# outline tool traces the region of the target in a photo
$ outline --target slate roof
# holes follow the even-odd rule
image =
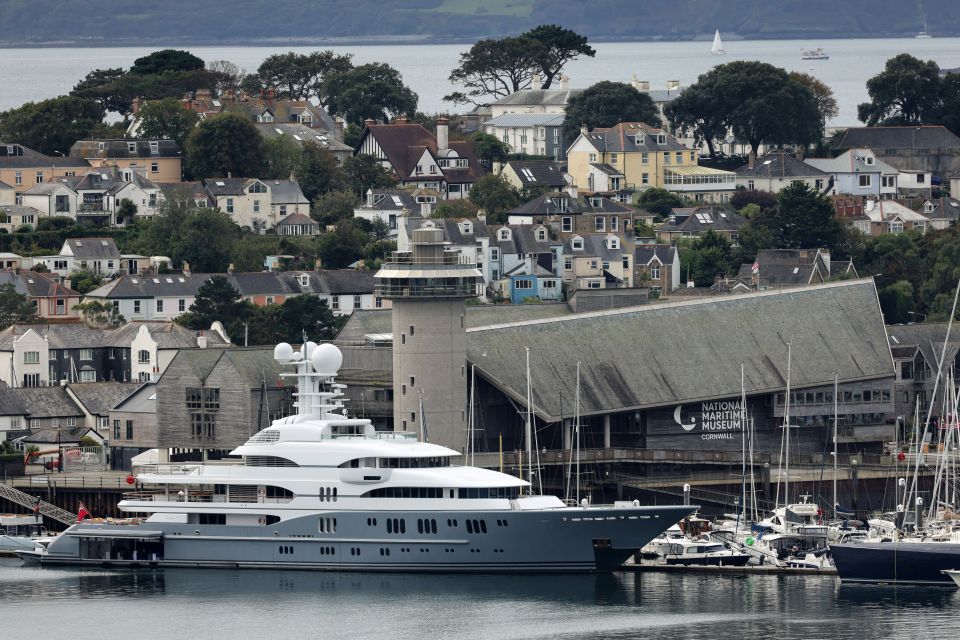
[[[583,89],[552,89],[540,90],[527,89],[515,92],[492,103],[497,106],[535,106],[537,105],[548,106],[566,105],[570,98],[582,93]]]
[[[45,387],[23,387],[15,390],[28,409],[29,418],[34,419],[66,417],[83,417],[84,413],[62,386],[49,386]]]
[[[47,339],[50,349],[69,349],[90,348],[100,345],[105,330],[93,329],[82,323],[63,323],[39,324],[16,324],[0,331],[0,351],[12,351],[14,341],[31,330]]]
[[[796,389],[832,383],[835,369],[841,382],[893,378],[894,370],[874,284],[869,280],[855,280],[789,290],[694,300],[467,329],[467,355],[482,377],[523,405],[525,401],[524,347],[530,347],[533,402],[536,413],[551,422],[570,415],[576,390],[572,369],[581,360],[581,399],[583,415],[665,406],[740,396],[740,365],[744,363],[748,395],[781,391],[786,385],[787,341],[793,344],[791,383]]]
[[[303,193],[297,180],[286,180],[281,180],[263,181],[271,188],[271,200],[272,204],[309,204],[309,202]]]
[[[871,148],[879,151],[907,149],[916,150],[943,149],[960,149],[960,138],[942,126],[880,126],[876,127],[851,127],[836,136],[830,143],[831,148],[838,149]]]
[[[48,156],[23,145],[8,142],[0,141],[0,168],[10,169],[23,168],[32,168],[45,169],[90,167],[89,163],[81,158],[57,156]],[[22,155],[6,155],[6,149],[9,145],[22,149]]]
[[[5,382],[0,381],[0,415],[7,416],[23,416],[27,415],[28,411],[26,404],[17,392],[9,387]]]
[[[372,191],[373,204],[368,204],[369,195],[365,195],[363,202],[359,209],[381,210],[396,210],[419,211],[419,206],[414,199],[410,190],[398,189],[377,189]],[[399,206],[393,198],[399,199]]]
[[[744,217],[720,207],[712,206],[702,206],[704,207],[675,208],[670,220],[656,229],[657,233],[687,233],[692,236],[699,235],[710,229],[717,231],[738,231],[747,221]]]
[[[617,169],[606,163],[590,163],[590,167],[591,166],[597,169],[603,173],[607,175],[614,176],[622,176],[625,174],[618,169]]]
[[[890,346],[915,346],[919,348],[927,363],[935,373],[937,365],[943,352],[944,342],[946,335],[947,323],[925,323],[887,326],[887,332]],[[960,349],[960,337],[953,327],[946,351],[947,361],[952,361]]]
[[[510,215],[574,215],[604,213],[633,214],[635,210],[631,207],[622,204],[605,197],[597,196],[588,197],[582,196],[575,198],[565,192],[553,192],[541,195],[507,212]],[[562,199],[566,200],[566,211],[562,211],[557,202]],[[591,203],[591,198],[599,198],[599,203],[596,207]]]
[[[774,151],[757,158],[752,169],[748,163],[736,169],[737,177],[784,178],[818,177],[828,175],[823,171],[796,158],[793,154],[782,151]]]
[[[65,240],[65,244],[70,250],[74,258],[78,260],[91,259],[120,259],[120,253],[113,238],[102,238],[93,237],[85,238],[69,239]],[[60,255],[66,255],[62,251]]]
[[[562,126],[565,118],[564,114],[548,113],[508,113],[489,119],[482,126],[509,127]]]
[[[187,297],[194,296],[203,284],[213,276],[226,274],[210,274],[194,273],[188,274],[174,273],[172,274],[140,275],[125,274],[87,293],[85,297],[92,298],[111,299],[169,297],[180,296]]]
[[[595,147],[602,152],[636,153],[645,152],[680,151],[691,151],[663,129],[656,128],[641,122],[624,122],[609,128],[599,128],[582,135]],[[657,134],[665,134],[665,144],[657,144]],[[637,134],[643,134],[643,144],[636,144]]]
[[[109,412],[116,404],[129,395],[139,387],[140,383],[130,383],[107,381],[108,382],[84,383],[75,383],[67,385],[68,390],[73,393],[89,414],[100,416],[107,416]]]
[[[160,183],[158,185],[164,195],[165,199],[174,201],[179,198],[187,197],[194,201],[201,200],[208,200],[209,196],[201,181],[185,181],[178,183]]]
[[[798,249],[770,249],[758,251],[756,258],[759,268],[758,275],[763,283],[780,286],[796,286],[809,284],[817,267],[816,258],[816,250],[803,251]],[[742,264],[738,273],[738,277],[748,279],[753,278],[752,267],[753,263]],[[824,278],[829,277],[830,273],[823,273]]]
[[[623,248],[621,244],[619,249],[609,249],[606,240],[609,234],[601,233],[593,234],[579,234],[567,239],[564,243],[563,248],[563,257],[596,257],[609,262],[619,262],[622,258],[622,252]],[[583,240],[583,249],[574,249],[572,243],[575,236]]]
[[[566,179],[559,163],[543,160],[536,160],[532,161],[509,161],[505,167],[510,166],[514,173],[524,186],[528,186],[545,184],[551,187],[560,189],[566,186]]]
[[[335,295],[340,294],[368,294],[373,293],[375,283],[374,272],[369,270],[361,270],[346,269],[342,270],[325,270],[319,273],[321,284],[321,291],[327,293]]]
[[[278,227],[288,225],[295,225],[319,227],[319,223],[308,216],[300,213],[292,213],[279,220],[277,224]]]
[[[99,344],[103,346],[130,347],[133,340],[142,327],[146,327],[159,349],[180,349],[199,348],[197,342],[198,332],[173,322],[161,321],[131,321],[113,330],[104,330],[104,335]],[[217,331],[204,331],[208,346],[215,346],[227,344]]]
[[[63,189],[70,191],[73,190],[70,184],[63,179],[58,179],[58,180],[36,184],[23,192],[24,195],[52,195]]]
[[[7,269],[0,271],[0,285],[13,285],[17,293],[26,295],[30,298],[81,298],[80,293],[58,283],[47,275],[31,271],[16,271]]]
[[[659,244],[645,244],[643,245],[637,245],[634,250],[634,263],[637,265],[649,265],[655,256],[663,265],[672,265],[676,252],[676,247],[671,245]]]
[[[50,428],[37,431],[30,434],[22,440],[25,443],[50,444],[72,444],[79,443],[80,439],[94,429],[84,426],[79,426],[71,428]]]
[[[368,135],[373,136],[379,146],[402,179],[406,179],[414,172],[416,165],[424,150],[429,150],[436,158],[437,152],[436,137],[419,124],[399,123],[382,125],[376,124],[367,126],[358,148],[362,147],[363,141]],[[468,159],[468,167],[459,169],[455,168],[442,168],[441,171],[448,182],[458,182],[473,183],[484,175],[484,170],[473,153],[471,145],[462,141],[449,141],[449,148],[457,152],[459,157]]]
[[[879,173],[883,175],[894,175],[898,173],[896,169],[878,158],[874,158],[874,164],[870,165],[863,161],[869,149],[850,149],[835,158],[808,158],[805,163],[828,173]]]
[[[118,139],[79,140],[72,145],[69,152],[69,156],[75,158],[94,159],[133,158],[175,158],[181,156],[181,150],[175,141],[163,139],[157,140],[139,140],[123,138],[125,139]],[[150,143],[157,142],[157,151],[152,153]],[[136,144],[135,149],[132,153],[129,149],[129,143]],[[102,144],[104,149],[99,149]]]
[[[929,213],[925,211],[923,214],[931,220],[945,220],[955,222],[960,220],[960,201],[953,198],[949,198],[944,197],[929,201],[933,206],[933,210]]]
[[[435,224],[439,224],[444,229],[446,239],[451,245],[458,246],[472,245],[478,243],[480,238],[488,235],[488,227],[485,221],[477,218],[449,218],[435,219],[430,220]],[[428,220],[418,217],[411,217],[404,220],[408,234],[422,226]],[[463,221],[470,221],[473,233],[467,234],[462,231],[460,225]]]
[[[255,125],[263,138],[268,139],[279,137],[286,137],[301,145],[307,142],[313,143],[331,152],[352,152],[353,148],[337,139],[332,132],[324,129],[313,128],[301,123],[294,123],[274,122],[272,123],[256,123]]]
[[[288,382],[286,378],[281,378],[279,374],[289,372],[289,368],[282,366],[273,359],[273,347],[269,348],[246,348],[186,350],[178,352],[168,368],[160,377],[161,382],[173,368],[173,363],[185,364],[198,378],[205,378],[217,367],[226,362],[234,366],[242,380],[252,389],[259,388],[264,380],[268,387],[276,387],[279,381],[284,380],[283,386],[293,386],[295,382]]]
[[[246,178],[209,178],[202,181],[204,186],[210,196],[214,198],[221,196],[232,196],[243,195],[243,190],[250,180]]]

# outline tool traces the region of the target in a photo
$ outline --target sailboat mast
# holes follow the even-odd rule
[[[834,387],[834,414],[833,437],[833,508],[834,521],[838,519],[838,507],[837,484],[838,462],[837,437],[838,435],[838,372],[835,372]]]
[[[742,471],[741,494],[741,508],[738,517],[738,530],[741,518],[745,518],[747,513],[746,510],[747,505],[746,500],[746,458],[747,454],[746,441],[746,406],[745,383],[745,368],[743,363],[741,363],[741,395],[740,422],[742,445]]]
[[[581,363],[578,359],[576,367],[576,382],[575,405],[575,480],[576,484],[575,495],[577,504],[580,504],[580,367]]]
[[[533,427],[531,419],[532,415],[531,401],[532,392],[530,376],[530,351],[529,347],[525,347],[526,357],[526,396],[527,411],[525,431],[525,440],[528,464],[528,480],[530,484],[529,489],[532,496],[533,488],[533,470],[532,431]]]
[[[790,458],[790,405],[791,383],[792,349],[792,344],[788,342],[788,361],[784,419],[785,423],[785,444],[784,449],[785,465],[784,496],[785,500],[784,505],[789,504],[789,480]]]
[[[474,467],[475,451],[475,446],[474,442],[475,438],[475,363],[471,367],[471,379],[470,400],[469,411],[470,411],[468,427],[468,447],[467,451],[470,459],[470,465]]]

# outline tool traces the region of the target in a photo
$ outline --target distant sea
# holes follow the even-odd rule
[[[685,86],[695,82],[698,76],[717,64],[734,60],[760,60],[791,70],[809,72],[830,86],[838,99],[840,114],[831,125],[846,126],[857,124],[856,105],[867,100],[865,81],[880,71],[888,58],[904,52],[937,62],[943,68],[960,68],[960,38],[909,39],[792,40],[733,40],[725,42],[726,56],[710,55],[711,42],[682,42],[594,43],[597,53],[596,58],[583,58],[569,64],[565,71],[570,78],[570,86],[584,88],[600,80],[629,81],[634,77],[651,82],[651,88],[665,88],[668,80],[676,80]],[[189,47],[190,51],[207,61],[229,60],[252,72],[266,56],[289,50],[305,52],[320,48],[353,54],[355,63],[386,62],[400,70],[407,84],[420,96],[420,111],[431,113],[455,109],[441,98],[453,90],[446,79],[467,45],[417,45],[319,46],[316,47],[251,46]],[[0,49],[0,110],[15,107],[27,101],[43,99],[66,93],[91,70],[99,68],[128,67],[136,58],[163,47],[159,46],[142,48],[24,48]],[[828,61],[801,60],[801,49],[823,47],[830,56]]]

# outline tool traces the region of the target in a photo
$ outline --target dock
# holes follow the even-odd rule
[[[642,563],[626,564],[621,567],[621,571],[676,573],[688,573],[722,575],[820,575],[837,577],[837,572],[834,567],[821,568],[778,567],[773,565],[735,566],[708,566],[668,565],[660,563]]]

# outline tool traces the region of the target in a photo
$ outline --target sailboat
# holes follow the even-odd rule
[[[914,36],[917,39],[929,39],[933,37],[927,32],[927,25],[925,13],[925,10],[922,9],[922,30]]]
[[[720,35],[719,30],[716,30],[711,51],[711,55],[726,55]]]

